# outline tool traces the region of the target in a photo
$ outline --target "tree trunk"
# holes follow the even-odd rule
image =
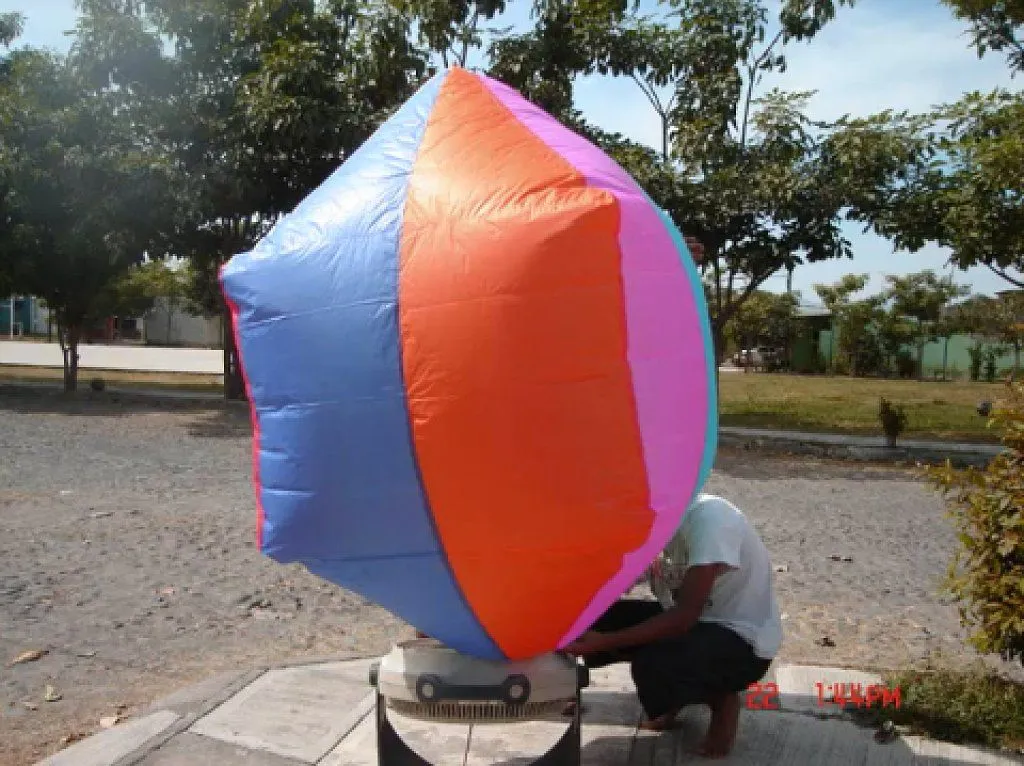
[[[724,330],[724,323],[712,321],[711,325],[714,348],[714,360],[716,393],[720,401],[720,370],[724,358],[726,347],[726,342]]]
[[[224,368],[224,395],[226,400],[246,400],[245,389],[236,345],[232,318],[230,310],[225,306],[222,319],[223,333]]]
[[[79,358],[78,349],[81,337],[81,328],[73,326],[59,331],[63,360],[63,368],[64,390],[67,394],[77,392]]]

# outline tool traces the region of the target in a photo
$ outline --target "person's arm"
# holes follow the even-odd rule
[[[674,607],[633,627],[618,631],[606,633],[589,632],[565,648],[568,653],[583,655],[611,651],[627,647],[637,646],[684,635],[698,620],[705,607],[716,578],[729,568],[724,564],[707,564],[689,567],[677,592],[677,601]]]

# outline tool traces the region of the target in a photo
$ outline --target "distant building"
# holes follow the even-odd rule
[[[142,337],[146,343],[153,345],[221,348],[223,340],[223,323],[221,317],[210,318],[190,313],[178,302],[173,303],[161,297],[145,316]]]
[[[48,310],[39,299],[28,296],[16,296],[0,301],[0,337],[17,337],[27,335],[45,335],[48,331],[50,320],[50,314]]]
[[[796,372],[824,372],[833,368],[840,358],[837,333],[831,313],[827,308],[818,306],[800,306],[796,312],[799,329],[792,348],[792,369]],[[926,343],[923,349],[923,369],[925,377],[962,378],[967,376],[971,365],[971,350],[979,343],[976,338],[967,334],[957,334],[948,338]],[[996,369],[1001,377],[1014,367],[1014,353],[1003,345],[1004,353],[996,359]],[[907,347],[906,351],[916,356],[916,348]]]
[[[83,330],[82,341],[88,343],[142,342],[151,345],[220,348],[223,342],[221,317],[209,318],[192,314],[179,304],[172,305],[167,299],[158,299],[154,307],[142,317],[105,317]],[[32,336],[56,341],[57,328],[50,312],[41,299],[27,296],[17,296],[9,299],[0,299],[0,339]]]
[[[830,338],[833,324],[831,312],[823,306],[801,305],[795,309],[798,330],[791,346],[791,370],[798,372],[824,372],[826,355],[822,352],[823,338]]]

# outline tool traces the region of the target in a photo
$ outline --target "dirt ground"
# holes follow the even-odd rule
[[[152,701],[217,673],[305,656],[381,652],[408,629],[384,611],[299,569],[271,562],[254,550],[254,516],[248,417],[244,409],[104,395],[70,401],[44,392],[0,388],[0,740],[0,764],[29,764],[76,738],[97,730],[104,715],[131,714]],[[781,660],[887,668],[940,655],[956,663],[969,662],[954,607],[937,594],[955,540],[937,496],[907,471],[765,456],[761,453],[722,452],[708,489],[736,501],[754,521],[772,553],[786,633]],[[23,652],[46,651],[38,660],[7,665]]]

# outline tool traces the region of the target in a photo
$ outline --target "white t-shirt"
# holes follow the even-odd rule
[[[768,552],[759,536],[742,512],[723,498],[702,493],[688,510],[678,530],[661,555],[657,566],[652,569],[651,589],[666,610],[674,605],[673,592],[680,584],[687,568],[691,566],[721,563],[730,568],[716,579],[700,621],[720,624],[731,629],[750,643],[759,659],[774,659],[782,643],[782,625],[772,582],[772,569]]]

